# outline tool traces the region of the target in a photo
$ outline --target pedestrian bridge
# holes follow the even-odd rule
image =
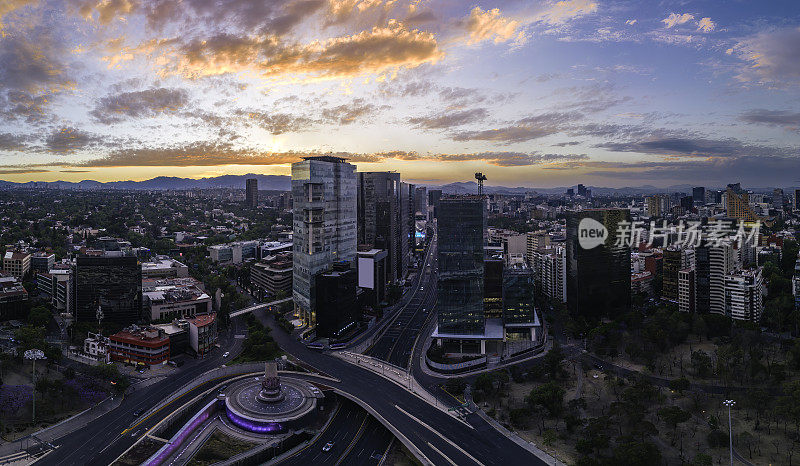
[[[265,309],[271,306],[281,304],[292,301],[292,297],[282,299],[266,303],[262,303],[252,306],[235,311],[230,313],[231,318],[255,311]]]

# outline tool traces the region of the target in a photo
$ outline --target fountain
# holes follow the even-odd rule
[[[269,361],[265,363],[265,370],[263,379],[261,385],[262,388],[257,397],[258,400],[264,403],[276,403],[283,400],[285,396],[282,390],[279,377],[277,373],[277,363],[274,361]]]
[[[319,389],[304,381],[288,377],[279,377],[276,361],[268,361],[265,365],[263,377],[249,377],[232,384],[225,391],[225,405],[227,417],[234,425],[252,432],[271,434],[283,432],[287,427],[302,424],[302,419],[314,411],[318,399],[324,397]]]

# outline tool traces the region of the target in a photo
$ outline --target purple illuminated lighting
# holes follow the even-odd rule
[[[147,466],[155,466],[161,464],[185,441],[187,436],[193,432],[202,423],[209,418],[210,413],[212,406],[208,406],[204,411],[200,413],[171,440],[159,453],[153,460],[147,463]]]
[[[274,422],[259,422],[246,419],[233,412],[230,408],[226,406],[226,414],[230,421],[238,427],[251,432],[272,434],[284,432],[286,430],[282,424]]]

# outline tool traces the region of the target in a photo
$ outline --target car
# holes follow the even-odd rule
[[[135,417],[139,417],[142,413],[142,410],[137,410],[133,412],[133,416]]]
[[[329,451],[333,448],[334,444],[334,442],[333,441],[329,441],[322,447],[322,451],[324,452],[328,452]]]
[[[230,354],[229,352],[225,352],[223,355],[223,358],[227,358]]]

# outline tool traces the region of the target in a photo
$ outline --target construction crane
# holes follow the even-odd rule
[[[483,173],[479,172],[475,174],[475,179],[477,180],[478,184],[478,193],[479,195],[483,195],[483,187],[484,181],[488,179],[487,178]]]

